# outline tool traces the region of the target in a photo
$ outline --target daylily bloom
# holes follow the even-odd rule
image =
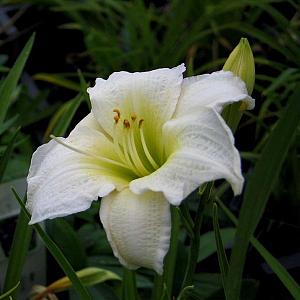
[[[142,266],[153,269],[161,275],[163,268],[163,260],[169,248],[171,222],[170,217],[170,204],[178,205],[193,191],[203,183],[221,178],[225,179],[231,184],[234,194],[240,194],[243,186],[239,153],[234,146],[233,135],[219,114],[226,104],[244,100],[250,109],[254,107],[254,101],[248,94],[244,82],[230,72],[223,71],[183,79],[184,64],[172,69],[165,68],[141,73],[115,72],[106,80],[98,78],[94,87],[88,89],[92,105],[92,111],[74,129],[67,138],[55,137],[48,143],[39,147],[33,155],[28,177],[28,198],[27,207],[32,215],[31,224],[50,218],[60,217],[88,209],[93,201],[101,197],[100,218],[114,253],[121,263],[130,269],[135,269]]]

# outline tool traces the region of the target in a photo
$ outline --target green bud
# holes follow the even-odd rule
[[[253,54],[248,41],[247,38],[241,38],[240,42],[234,49],[231,53],[224,65],[223,70],[226,71],[230,71],[241,78],[245,82],[249,95],[251,95],[254,86],[255,78],[255,66],[254,61]]]

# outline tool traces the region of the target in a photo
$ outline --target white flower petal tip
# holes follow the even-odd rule
[[[162,274],[163,268],[163,260],[169,248],[170,239],[171,223],[170,208],[169,204],[161,193],[156,193],[149,191],[140,195],[133,194],[128,188],[120,192],[114,192],[102,199],[100,211],[100,218],[105,230],[115,256],[119,258],[121,264],[130,269],[136,269],[140,267],[144,267],[154,269],[158,274]]]
[[[250,96],[248,94],[246,86],[244,82],[239,77],[228,71],[218,71],[213,73],[184,78],[182,87],[182,91],[176,111],[176,116],[178,117],[186,114],[195,112],[200,107],[211,107],[220,113],[226,105],[237,102],[243,101],[246,105],[246,109],[250,110],[254,108],[255,104],[255,100]]]

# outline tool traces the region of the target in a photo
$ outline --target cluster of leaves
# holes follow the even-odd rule
[[[226,184],[210,188],[190,196],[189,205],[184,203],[180,208],[172,210],[173,227],[170,252],[166,260],[166,269],[163,277],[158,277],[151,271],[142,269],[134,274],[123,269],[113,255],[98,220],[99,204],[95,204],[89,211],[64,219],[48,221],[46,233],[39,225],[34,226],[51,253],[73,284],[77,293],[71,292],[70,299],[139,299],[170,299],[174,296],[182,299],[255,299],[258,286],[258,280],[242,280],[242,272],[250,242],[274,272],[290,294],[296,299],[300,298],[299,286],[275,257],[253,236],[270,197],[278,203],[284,197],[290,206],[299,210],[299,162],[299,107],[300,85],[299,16],[295,1],[248,0],[188,1],[173,0],[160,6],[140,0],[129,1],[97,0],[74,1],[70,0],[32,0],[31,4],[68,17],[67,21],[60,28],[82,32],[86,51],[80,55],[88,57],[91,62],[86,65],[83,74],[106,76],[117,70],[137,71],[176,65],[185,60],[189,76],[221,68],[231,50],[241,36],[249,37],[253,47],[257,69],[254,97],[258,100],[255,112],[247,112],[237,132],[238,138],[251,131],[253,144],[245,146],[242,156],[249,167],[248,180],[238,220],[227,207],[233,200]],[[33,149],[32,142],[24,133],[28,126],[54,113],[44,136],[46,140],[50,132],[59,136],[66,134],[77,110],[84,101],[89,105],[85,90],[87,85],[80,71],[75,83],[73,75],[39,73],[32,77],[80,94],[61,105],[40,109],[47,96],[44,92],[32,99],[24,84],[17,84],[33,42],[33,37],[26,46],[12,69],[2,67],[1,71],[8,74],[0,85],[0,118],[1,148],[0,175],[3,180],[9,180],[26,174]],[[14,296],[27,250],[31,232],[27,225],[28,217],[23,206],[14,238],[4,291],[11,291]],[[112,272],[124,280],[103,283],[103,276],[94,287],[85,288],[78,278],[84,283],[84,276],[74,272],[91,266]],[[217,253],[219,266],[205,274],[200,266],[213,253]],[[229,260],[227,248],[232,246],[233,251]],[[24,3],[29,1],[5,1]],[[221,198],[227,200],[225,205]]]

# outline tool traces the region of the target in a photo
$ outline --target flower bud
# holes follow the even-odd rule
[[[239,43],[234,49],[231,53],[224,65],[223,70],[226,71],[230,71],[241,78],[245,82],[249,95],[251,95],[254,86],[255,76],[255,68],[253,55],[248,40],[242,37]]]

